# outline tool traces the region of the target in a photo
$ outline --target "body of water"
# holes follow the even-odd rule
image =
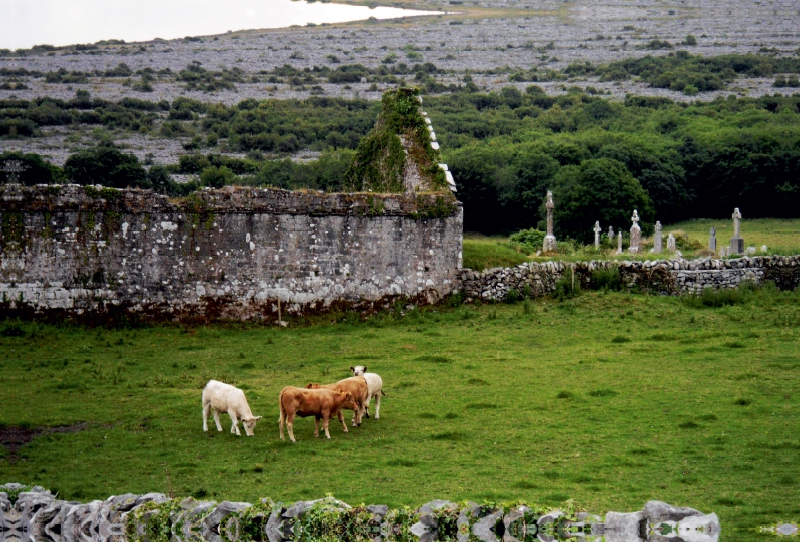
[[[373,8],[326,3],[282,0],[0,0],[0,48],[11,49],[29,48],[40,43],[58,46],[112,39],[120,39],[130,42],[151,40],[155,38],[172,39],[190,36],[220,34],[230,31],[287,27],[293,25],[332,23],[360,20],[371,18],[385,19],[434,13],[385,7]]]

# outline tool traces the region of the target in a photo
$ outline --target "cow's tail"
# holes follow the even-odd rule
[[[381,391],[381,395],[383,396],[387,396],[383,390],[384,389],[379,390]]]

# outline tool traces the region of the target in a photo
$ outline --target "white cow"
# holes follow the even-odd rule
[[[368,411],[370,402],[373,397],[376,399],[375,420],[379,419],[379,415],[381,395],[385,396],[382,390],[382,379],[378,374],[366,372],[367,370],[367,366],[360,366],[352,367],[351,365],[350,370],[353,372],[354,376],[363,376],[367,382],[368,392],[365,407],[366,418],[370,418],[369,411]]]
[[[256,423],[263,416],[253,416],[243,391],[233,386],[214,380],[210,380],[203,389],[202,397],[203,411],[203,430],[208,431],[207,422],[209,411],[213,410],[214,419],[218,431],[222,431],[219,416],[219,412],[227,412],[232,420],[231,432],[241,436],[237,422],[241,420],[247,436],[253,436]]]

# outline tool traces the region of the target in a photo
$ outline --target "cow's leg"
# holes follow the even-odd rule
[[[343,432],[347,433],[348,431],[344,418],[344,416],[341,410],[340,409],[337,413],[338,420],[342,423],[343,428]]]
[[[203,430],[207,432],[208,430],[207,423],[207,419],[210,413],[211,407],[210,401],[209,403],[205,403],[203,406]]]
[[[280,439],[284,441],[284,414],[282,410],[279,416],[279,423]]]
[[[329,416],[325,415],[323,419],[323,425],[325,434],[327,439],[330,439],[329,426]]]
[[[292,442],[296,442],[293,432],[293,428],[294,414],[290,414],[287,419],[287,427],[290,439]]]
[[[235,433],[237,436],[241,436],[239,428],[239,422],[237,414],[234,409],[229,409],[228,412],[232,422],[231,433]]]
[[[320,418],[315,416],[315,426],[314,435],[315,437],[319,437],[319,424]]]
[[[379,418],[379,414],[381,397],[380,392],[375,396],[376,401],[375,410],[375,419],[378,420]]]
[[[212,407],[213,415],[216,426],[218,431],[220,432],[223,430],[219,419],[219,411],[215,408]]]
[[[368,420],[369,418],[370,420],[369,408],[370,404],[371,396],[368,395],[365,405],[364,414]]]

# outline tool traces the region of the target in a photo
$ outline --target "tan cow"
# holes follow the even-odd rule
[[[352,422],[353,426],[360,426],[366,409],[366,404],[369,391],[366,379],[362,376],[354,376],[339,381],[333,384],[321,385],[317,383],[311,383],[306,386],[307,389],[323,389],[336,390],[350,392],[354,397],[357,407],[354,411]],[[343,422],[343,417],[339,413],[339,420]],[[344,408],[349,409],[349,407]]]
[[[280,417],[279,415],[280,437],[284,441],[284,423],[286,423],[291,441],[296,442],[293,433],[293,424],[295,416],[306,417],[315,416],[315,437],[319,437],[319,420],[323,419],[323,426],[326,437],[330,440],[329,427],[329,421],[332,416],[340,415],[342,408],[357,409],[352,393],[325,389],[307,389],[288,386],[281,391],[279,399]],[[345,424],[344,432],[348,431]]]

